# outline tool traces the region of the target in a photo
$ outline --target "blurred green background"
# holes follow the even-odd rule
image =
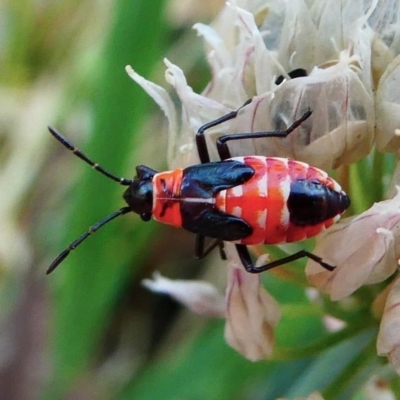
[[[216,257],[209,259],[210,268],[192,258],[193,236],[152,222],[145,224],[137,216],[127,215],[111,223],[72,254],[53,275],[45,276],[46,268],[62,249],[95,222],[122,206],[122,187],[98,174],[67,151],[49,135],[46,125],[55,126],[92,158],[117,175],[132,178],[136,164],[144,164],[156,169],[165,168],[166,119],[148,97],[127,75],[124,68],[128,63],[140,74],[166,87],[162,59],[166,56],[185,71],[190,85],[200,93],[210,76],[201,41],[190,29],[193,22],[210,22],[224,3],[200,0],[198,9],[183,1],[110,0],[101,2],[68,0],[55,2],[3,0],[1,5],[0,58],[1,71],[0,150],[0,217],[2,228],[0,232],[1,304],[0,399],[271,399],[282,396],[290,398],[324,388],[329,398],[350,398],[378,361],[371,350],[374,345],[374,331],[366,313],[364,328],[328,336],[321,322],[322,308],[310,308],[302,288],[270,276],[268,287],[284,306],[284,319],[278,329],[278,345],[303,349],[297,353],[280,353],[280,361],[252,363],[243,359],[224,343],[223,322],[192,315],[167,298],[148,293],[139,282],[157,269],[172,278],[193,278],[211,275],[223,290],[226,270]],[[297,269],[299,280],[305,281],[303,269]]]

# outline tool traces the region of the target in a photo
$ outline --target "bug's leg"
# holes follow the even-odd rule
[[[203,125],[198,129],[196,136],[196,141],[199,157],[202,164],[210,162],[210,159],[204,133],[208,129],[223,123],[227,121],[235,118],[240,110],[247,105],[253,100],[249,99],[240,107],[236,110],[229,113],[217,119]]]
[[[322,261],[322,258],[304,250],[298,252],[289,256],[271,262],[259,267],[255,267],[252,260],[246,245],[236,245],[237,252],[247,272],[254,273],[260,273],[282,265],[296,260],[300,258],[307,257],[313,260],[319,264],[328,271],[332,271],[336,268]]]
[[[221,239],[221,241],[219,241],[218,246],[219,246],[220,258],[223,260],[227,260],[226,252],[225,251],[224,247],[224,243]]]
[[[232,157],[226,142],[233,140],[251,139],[262,138],[275,137],[279,137],[283,138],[287,136],[302,124],[306,120],[310,117],[312,113],[311,110],[309,110],[306,112],[290,126],[285,130],[268,131],[260,132],[244,133],[230,134],[224,135],[218,138],[216,142],[217,149],[221,160],[225,160]]]
[[[205,247],[205,236],[203,235],[198,235],[200,234],[196,235],[195,250],[195,257],[199,259],[201,259],[205,258],[208,254],[218,246],[219,247],[220,255],[221,259],[226,260],[226,255],[224,249],[224,245],[222,240],[216,239],[206,248]]]
[[[292,79],[309,76],[308,75],[307,72],[305,69],[301,68],[297,68],[287,73],[291,80]],[[277,85],[279,85],[284,81],[285,77],[282,75],[279,75],[275,81],[276,86]]]

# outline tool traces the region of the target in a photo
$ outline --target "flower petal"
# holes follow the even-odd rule
[[[176,280],[171,280],[162,276],[160,273],[153,273],[153,280],[145,279],[142,283],[145,287],[154,292],[168,294],[176,300],[181,303],[194,312],[203,315],[207,315],[215,317],[225,317],[225,303],[224,296],[218,292],[214,286],[204,281]]]
[[[231,261],[229,271],[227,293],[227,320],[225,328],[225,338],[231,347],[232,347],[249,360],[255,361],[267,358],[271,355],[274,341],[274,334],[273,330],[279,320],[281,315],[278,304],[274,298],[260,285],[260,275],[247,273],[241,266],[235,267]]]
[[[384,311],[381,322],[377,340],[377,349],[378,355],[387,356],[398,374],[400,374],[400,278],[397,278],[393,284],[387,298]]]
[[[164,61],[167,66],[166,75],[166,79],[174,88],[183,108],[181,112],[182,118],[180,131],[172,131],[170,126],[169,133],[169,139],[171,143],[174,143],[178,150],[170,156],[169,165],[173,168],[177,166],[182,167],[198,163],[198,156],[195,144],[195,134],[200,126],[231,111],[231,110],[213,99],[195,93],[187,83],[186,79],[182,70],[166,59]],[[182,151],[182,149],[187,149],[190,151]]]
[[[377,147],[380,151],[387,152],[397,152],[400,147],[400,137],[397,132],[397,131],[400,126],[400,95],[398,90],[395,89],[399,87],[400,81],[400,54],[388,65],[382,77],[379,82],[376,95],[377,125],[377,135],[376,137]]]
[[[168,152],[168,158],[172,157],[176,147],[172,145],[174,141],[171,141],[172,136],[177,134],[179,131],[178,127],[177,114],[175,106],[167,91],[163,88],[144,78],[138,74],[133,70],[131,66],[127,66],[126,71],[131,78],[145,90],[148,95],[151,96],[164,113],[168,120],[169,129]]]

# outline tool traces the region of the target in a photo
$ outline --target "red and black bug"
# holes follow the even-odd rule
[[[137,176],[132,180],[117,177],[92,161],[55,130],[49,127],[52,135],[76,155],[104,175],[128,187],[122,196],[128,205],[106,217],[73,242],[52,263],[46,273],[51,272],[79,245],[90,235],[118,216],[131,212],[138,213],[143,221],[153,219],[177,227],[181,227],[196,234],[195,257],[203,258],[218,246],[223,257],[223,241],[234,242],[240,258],[246,270],[252,273],[258,273],[303,257],[311,258],[329,271],[335,268],[322,261],[320,257],[304,250],[259,267],[255,267],[246,246],[257,244],[275,244],[299,241],[316,235],[337,221],[350,204],[349,198],[336,182],[323,171],[305,163],[284,158],[256,156],[231,157],[227,142],[234,140],[277,137],[286,137],[311,116],[311,111],[307,111],[286,130],[232,134],[224,135],[217,139],[216,145],[221,161],[211,163],[204,135],[206,130],[236,117],[239,111],[248,104],[250,99],[241,108],[200,127],[196,135],[196,141],[201,164],[165,172],[158,172],[142,165],[136,167]],[[205,237],[214,239],[209,246],[205,246]]]

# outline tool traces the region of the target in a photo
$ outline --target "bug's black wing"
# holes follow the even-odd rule
[[[249,236],[252,232],[252,228],[247,222],[240,218],[231,215],[225,214],[217,210],[211,200],[217,192],[242,184],[250,179],[254,174],[253,168],[241,162],[229,160],[222,162],[212,162],[189,167],[184,170],[181,188],[181,197],[188,200],[182,202],[181,208],[182,218],[182,226],[189,231],[201,235],[228,241],[238,240]]]
[[[226,241],[232,241],[242,239],[252,234],[253,230],[251,226],[243,219],[220,212],[215,209],[198,206],[186,207],[184,206],[182,210],[183,223],[182,226],[190,232],[209,237],[219,239]],[[195,209],[198,208],[197,213],[192,213],[197,210]],[[184,223],[186,219],[188,222]]]
[[[244,163],[232,160],[220,162],[213,162],[192,166],[184,169],[181,187],[181,193],[183,198],[210,198],[220,191],[226,189],[242,184],[249,180],[254,174],[254,169]]]

